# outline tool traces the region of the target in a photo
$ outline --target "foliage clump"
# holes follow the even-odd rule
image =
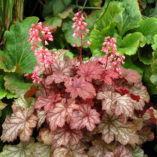
[[[88,24],[77,21],[76,31],[74,36],[78,34],[81,40],[80,54],[80,58],[70,58],[61,52],[52,52],[46,48],[47,43],[53,39],[48,27],[44,28],[41,23],[34,25],[30,32],[31,37],[29,41],[33,45],[31,49],[34,51],[37,58],[38,64],[35,68],[33,74],[26,74],[25,77],[33,79],[34,83],[38,84],[37,86],[33,85],[25,95],[14,102],[12,115],[7,117],[3,125],[3,132],[1,138],[4,141],[13,142],[18,136],[22,142],[16,146],[5,146],[2,156],[8,155],[13,151],[17,151],[16,147],[20,147],[17,157],[24,156],[24,157],[31,156],[35,157],[39,156],[54,157],[124,157],[131,157],[138,149],[142,152],[138,146],[147,141],[153,139],[153,134],[147,125],[145,119],[151,119],[152,108],[143,117],[143,111],[145,104],[149,102],[149,95],[145,86],[143,86],[138,73],[130,69],[125,69],[120,66],[124,63],[125,57],[117,53],[116,38],[105,37],[101,52],[105,52],[105,57],[91,57],[89,61],[82,61],[82,52],[83,42],[89,44],[88,40],[83,41],[84,34],[82,33],[82,29],[89,33],[84,27]],[[32,136],[34,127],[37,127],[38,137],[36,137],[37,142],[33,142]],[[74,15],[80,20],[84,19],[83,15],[80,11]],[[22,150],[24,142],[28,142],[29,149]],[[35,95],[35,104],[33,97]],[[27,106],[25,104],[34,104]],[[26,151],[25,155],[22,151]],[[81,19],[78,18],[80,15]]]

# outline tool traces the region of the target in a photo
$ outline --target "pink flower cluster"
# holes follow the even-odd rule
[[[108,69],[113,69],[119,73],[121,73],[121,69],[120,67],[121,63],[124,64],[124,62],[125,56],[123,56],[118,53],[117,54],[117,49],[116,42],[117,42],[115,38],[111,38],[110,36],[106,37],[104,39],[105,42],[103,43],[102,52],[104,52],[106,54],[104,58],[102,57],[99,58],[99,61],[106,65]]]
[[[34,50],[35,55],[37,58],[38,66],[35,67],[34,72],[31,76],[32,80],[33,78],[33,83],[41,83],[42,79],[40,78],[41,72],[48,70],[48,68],[52,62],[55,62],[55,58],[56,54],[55,52],[53,56],[52,52],[51,54],[47,48],[45,48],[45,45],[48,45],[48,41],[53,41],[53,37],[50,31],[50,28],[48,27],[43,27],[41,22],[37,24],[38,25],[32,24],[32,27],[29,32],[30,36],[30,37],[28,41],[29,42],[32,44],[31,49],[33,52]],[[39,45],[43,45],[44,46],[39,46]]]
[[[75,15],[75,17],[71,20],[75,21],[72,27],[74,30],[75,28],[73,35],[73,37],[81,37],[81,40],[85,38],[85,36],[87,36],[88,31],[89,33],[89,29],[86,28],[87,24],[85,21],[85,19],[82,13],[80,12],[82,11],[78,11]],[[90,45],[90,41],[88,40],[83,41],[88,44],[86,45]],[[74,47],[78,45],[76,44],[73,45]]]
[[[39,22],[37,25],[33,24],[32,23],[32,27],[29,32],[30,36],[30,39],[27,41],[30,42],[32,45],[31,50],[35,51],[34,50],[38,47],[38,44],[36,43],[40,42],[45,43],[43,44],[48,45],[48,41],[53,41],[53,37],[50,31],[50,28],[48,27],[44,27],[42,26],[42,22]]]
[[[50,53],[48,49],[44,49],[43,47],[39,47],[39,49],[37,50],[35,50],[35,55],[37,58],[38,64],[42,64],[46,66],[44,67],[48,67],[53,61],[54,63],[54,60],[51,53]]]

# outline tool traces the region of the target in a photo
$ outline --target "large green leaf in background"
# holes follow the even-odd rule
[[[118,23],[118,26],[119,34],[122,36],[128,31],[130,30],[138,27],[142,18],[140,11],[138,0],[121,0],[123,1],[119,3],[120,6],[125,9],[117,19],[116,19]]]
[[[124,8],[120,7],[117,2],[111,2],[108,7],[107,9],[102,15],[95,25],[95,29],[100,31],[114,22],[115,22],[115,20],[118,16],[119,15],[124,11]]]
[[[155,34],[157,34],[157,18],[151,17],[153,18],[147,18],[141,21],[140,26],[136,31],[140,32],[144,35],[144,39],[142,43],[141,44],[142,47],[146,45],[144,44],[153,44],[153,39]]]
[[[118,47],[118,52],[121,54],[133,55],[137,53],[136,52],[139,46],[140,42],[141,41],[143,40],[143,36],[142,33],[138,32],[133,32],[135,33],[130,33],[125,36],[121,42],[119,42]]]
[[[45,6],[44,4],[43,12],[44,13],[42,13],[44,17],[50,15],[52,15],[52,13],[54,17],[55,16],[59,13],[65,10],[69,6],[72,1],[73,0],[48,0],[47,4]]]
[[[3,97],[7,97],[9,99],[17,97],[16,96],[16,95],[9,92],[10,91],[5,90],[4,85],[4,78],[3,77],[5,76],[1,75],[0,76],[0,99],[5,98]]]
[[[18,96],[20,96],[26,92],[31,87],[32,83],[29,83],[25,82],[23,78],[22,77],[22,76],[15,74],[9,74],[4,76],[5,84],[4,83],[5,89],[6,89],[15,94]]]
[[[29,42],[28,44],[29,34],[29,29],[31,28],[31,24],[33,23],[37,23],[38,22],[38,18],[36,17],[28,17],[30,18],[26,18],[22,23],[16,22],[16,24],[11,26],[10,30],[5,32],[4,36],[6,40],[6,47],[4,51],[0,51],[0,68],[7,72],[14,71],[16,70],[17,71],[21,73],[31,73],[33,69],[33,68],[36,64],[36,58],[34,54],[30,49],[31,46]]]
[[[136,54],[136,52],[139,46],[140,41],[144,39],[142,33],[137,32],[128,34],[123,38],[123,34],[127,31],[134,28],[138,27],[141,20],[141,15],[138,7],[137,0],[124,0],[126,1],[118,2],[111,2],[108,7],[104,13],[95,25],[95,27],[92,31],[90,37],[91,44],[90,48],[92,52],[93,55],[102,55],[103,53],[101,52],[102,44],[104,40],[104,37],[108,35],[117,39],[118,51],[119,53],[124,54],[131,55]],[[132,11],[131,8],[135,8],[134,7],[138,10],[136,11]],[[118,29],[117,31],[116,27],[117,25]]]
[[[16,145],[5,145],[2,152],[0,153],[0,157],[50,157],[53,151],[53,148],[51,146],[42,144],[42,143],[30,141],[31,142],[20,143]]]

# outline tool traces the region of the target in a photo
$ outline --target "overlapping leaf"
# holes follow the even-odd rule
[[[29,157],[33,154],[31,154],[31,149],[33,146],[33,142],[31,141],[32,142],[20,143],[17,145],[5,145],[3,149],[3,152],[0,153],[0,156],[3,157]]]
[[[135,125],[133,123],[129,122],[123,124],[121,121],[123,121],[118,117],[114,116],[110,116],[106,114],[103,117],[102,122],[99,126],[99,128],[102,133],[102,139],[107,143],[111,143],[114,139],[124,145],[128,144],[133,144],[138,143],[139,138],[135,131],[137,131]]]
[[[71,129],[67,126],[66,126],[62,128],[58,128],[54,133],[53,131],[52,138],[52,146],[56,148],[61,146],[65,146],[69,144],[70,145],[77,145],[79,141],[82,137],[83,136],[81,131],[79,130]]]
[[[39,129],[44,122],[45,122],[46,116],[45,111],[41,110],[37,110],[38,123],[37,126]]]
[[[50,84],[54,81],[55,83],[59,83],[64,82],[66,78],[70,77],[72,74],[72,70],[71,72],[72,64],[71,66],[70,62],[66,61],[57,60],[56,63],[54,63],[52,64],[53,74],[47,77],[46,80],[46,84],[50,85],[48,84]]]
[[[3,130],[1,138],[2,141],[6,141],[10,142],[16,139],[18,135],[20,137],[21,141],[29,141],[32,134],[33,129],[36,125],[37,121],[37,117],[33,114],[33,110],[32,109],[24,110],[19,109],[10,116],[8,116],[2,126],[3,128]]]
[[[35,104],[34,108],[35,107],[37,109],[41,109],[43,107],[45,112],[47,112],[52,109],[54,108],[55,103],[56,103],[61,100],[61,98],[59,94],[54,95],[56,94],[54,93],[53,95],[49,96],[39,96],[36,101]]]
[[[22,95],[23,94],[31,87],[32,83],[29,83],[25,82],[22,76],[15,74],[9,74],[4,76],[5,83],[4,86],[5,84],[5,89],[9,90],[10,92],[17,95],[18,96]]]
[[[51,139],[52,135],[51,131],[47,128],[43,128],[41,129],[40,130],[39,135],[41,139],[42,142],[47,145],[51,145]]]
[[[89,157],[85,154],[84,149],[84,147],[82,145],[78,144],[79,145],[68,147],[70,148],[66,147],[63,147],[55,149],[55,150],[52,157],[62,157],[60,156],[65,157]]]
[[[72,82],[71,80],[67,82],[66,83],[66,91],[69,92],[72,98],[77,98],[75,97],[79,96],[84,99],[91,98],[95,97],[96,95],[95,89],[94,88],[92,84],[84,80],[84,78],[80,77],[82,78],[74,78]]]
[[[49,145],[45,145],[41,143],[37,143],[35,146],[35,151],[34,149],[33,156],[31,157],[51,157],[51,155],[53,152],[53,148]]]
[[[94,109],[91,109],[91,106],[90,106],[86,104],[81,104],[79,109],[78,111],[74,111],[71,117],[71,120],[70,125],[72,129],[77,129],[79,130],[85,127],[87,128],[87,130],[91,131],[97,126],[95,125],[100,123],[99,113]]]
[[[107,152],[104,157],[132,157],[132,153],[128,150],[130,149],[128,149],[123,146],[119,146],[114,152]]]
[[[102,74],[104,70],[102,66],[96,62],[92,61],[88,61],[86,64],[82,64],[79,68],[78,74],[82,77],[86,79],[84,80],[91,81],[92,81],[92,79],[98,80],[99,79],[100,79]]]
[[[70,117],[72,114],[73,110],[74,110],[78,109],[78,105],[76,105],[74,101],[72,103],[72,101],[69,103],[68,104],[64,98],[63,100],[55,105],[54,109],[47,113],[47,119],[49,123],[50,127],[51,130],[53,131],[57,129],[57,127],[62,127],[64,126],[66,121],[68,121]]]
[[[31,26],[31,24],[36,23],[37,23],[38,19],[37,17],[28,17],[20,23],[18,22],[16,22],[16,24],[11,26],[10,31],[6,31],[4,35],[4,36],[6,40],[6,47],[5,51],[6,52],[0,51],[0,61],[1,63],[0,68],[7,72],[8,71],[17,71],[20,73],[31,73],[33,69],[33,68],[36,64],[36,58],[33,53],[30,49],[31,45],[29,44],[27,40],[29,39],[29,30]]]
[[[118,93],[117,93],[110,91],[106,91],[102,92],[99,92],[97,95],[97,99],[103,100],[102,101],[102,109],[106,111],[107,113],[111,115],[111,114],[115,113],[117,116],[122,115],[126,116],[127,117],[132,117],[134,109],[134,102],[130,97],[129,95],[124,95],[122,96]]]

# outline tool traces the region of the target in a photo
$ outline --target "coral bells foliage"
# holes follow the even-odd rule
[[[37,143],[37,148],[33,154],[40,150],[44,150],[40,154],[48,152],[48,155],[42,155],[48,157],[131,157],[133,153],[136,155],[137,150],[137,149],[141,149],[137,146],[147,141],[153,139],[153,135],[145,120],[151,119],[156,117],[151,115],[155,113],[151,108],[146,114],[142,113],[145,104],[149,102],[149,96],[146,88],[142,84],[138,73],[130,69],[129,70],[121,68],[121,63],[124,63],[124,56],[122,56],[117,53],[116,40],[110,37],[106,37],[101,50],[106,54],[105,57],[93,57],[88,61],[80,63],[80,61],[76,58],[71,59],[64,56],[57,55],[52,59],[49,50],[43,47],[34,46],[36,55],[38,59],[38,65],[31,77],[34,83],[37,82],[41,84],[36,91],[33,86],[25,95],[25,99],[22,97],[15,101],[13,107],[13,114],[7,117],[3,125],[3,132],[1,138],[4,141],[10,142],[19,137],[22,142],[30,141],[34,127],[38,127],[39,136],[35,139],[41,143]],[[33,45],[38,42],[48,43],[45,41],[53,39],[49,32],[49,28],[43,28],[40,22],[38,25],[33,25],[33,27],[30,31],[31,36],[30,41]],[[74,16],[75,23],[73,27],[77,27],[74,36],[80,36],[79,31],[82,30],[89,32],[85,29],[86,23],[82,22],[84,18],[80,11]],[[30,96],[35,96],[35,103],[33,103],[34,98]],[[129,146],[134,144],[134,147]],[[148,117],[147,119],[143,117]]]

